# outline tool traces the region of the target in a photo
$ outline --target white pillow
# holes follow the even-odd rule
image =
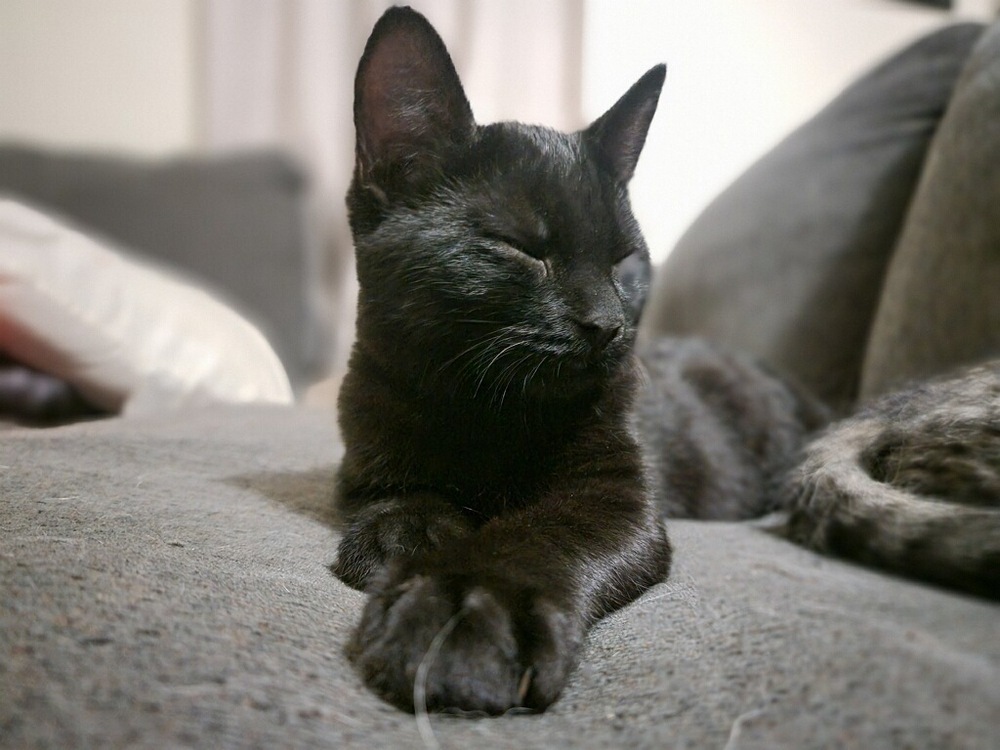
[[[283,365],[261,333],[241,316],[193,284],[115,251],[30,207],[11,200],[0,200],[0,349],[19,362],[64,379],[96,406],[132,415],[216,402],[263,402],[287,404],[294,399]]]

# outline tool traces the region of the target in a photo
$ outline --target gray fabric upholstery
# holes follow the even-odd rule
[[[656,274],[643,325],[643,335],[700,335],[727,346],[742,349],[797,380],[835,408],[848,408],[855,400],[864,348],[886,268],[917,180],[926,151],[966,57],[983,29],[977,24],[952,26],[917,41],[856,82],[754,165],[711,204],[686,233]]]
[[[890,264],[864,362],[861,392],[865,399],[884,393],[907,381],[944,372],[958,365],[1000,355],[1000,129],[1000,24],[994,24],[979,43],[968,62],[934,141],[898,245]]]
[[[46,430],[12,429],[0,433],[0,746],[7,748],[425,747],[415,719],[382,703],[362,687],[341,651],[364,600],[328,573],[338,535],[329,524],[330,485],[341,452],[331,414],[294,409],[236,407],[132,420],[118,418]],[[814,555],[751,525],[674,522],[676,562],[670,581],[597,626],[587,643],[583,661],[560,700],[544,715],[475,720],[433,716],[430,727],[443,748],[888,748],[995,748],[1000,702],[1000,636],[997,605],[943,592]]]
[[[19,145],[0,145],[0,194],[8,194],[72,220],[83,229],[96,232],[139,254],[207,283],[259,326],[282,360],[293,386],[298,389],[320,376],[328,358],[326,327],[310,313],[308,283],[320,283],[310,276],[304,209],[304,180],[298,168],[284,156],[269,152],[236,154],[212,159],[185,158],[162,161],[141,161],[101,155],[61,154]]]

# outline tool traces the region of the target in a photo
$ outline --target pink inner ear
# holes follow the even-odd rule
[[[413,154],[421,146],[432,148],[435,142],[452,140],[471,130],[473,124],[471,111],[447,51],[432,28],[405,24],[378,32],[359,67],[356,95],[356,122],[359,154],[369,169],[375,163]]]
[[[392,141],[392,137],[397,128],[390,114],[389,104],[391,103],[391,85],[384,79],[373,77],[365,81],[366,89],[363,94],[357,122],[359,144],[363,145],[367,154],[372,156],[383,151],[386,144]]]
[[[367,145],[374,155],[382,153],[395,142],[411,140],[414,134],[418,135],[426,126],[414,121],[412,105],[409,101],[416,92],[433,88],[434,73],[430,51],[410,34],[398,31],[381,38],[362,65],[360,73],[360,86],[356,94],[359,98],[359,136],[363,134]]]

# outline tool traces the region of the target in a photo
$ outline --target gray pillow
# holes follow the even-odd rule
[[[908,380],[934,375],[966,363],[1000,355],[1000,25],[993,25],[975,48],[959,81],[946,114],[935,137],[900,240],[890,265],[864,362],[861,392],[863,398],[875,397]]]
[[[94,155],[60,154],[18,145],[0,145],[0,194],[5,193],[69,218],[84,230],[94,230],[137,254],[182,271],[216,289],[259,326],[280,357],[296,391],[320,375],[327,358],[322,322],[310,316],[306,286],[308,280],[307,243],[304,222],[304,180],[297,166],[284,156],[270,152],[236,154],[217,158],[181,158],[163,161],[145,161]]]
[[[983,26],[964,23],[939,30],[899,52],[859,80],[757,162],[709,206],[686,233],[657,273],[641,331],[643,339],[661,334],[698,335],[746,351],[799,382],[836,409],[847,409],[855,400],[864,348],[885,272],[927,150],[960,71]]]

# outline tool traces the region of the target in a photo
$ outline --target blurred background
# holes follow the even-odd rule
[[[602,114],[649,66],[667,62],[667,82],[632,189],[633,202],[655,260],[661,261],[696,214],[750,163],[879,59],[932,28],[962,19],[994,19],[998,1],[906,2],[899,0],[415,0],[410,4],[428,17],[448,43],[478,120],[519,119],[575,130]],[[60,151],[107,154],[151,161],[275,146],[294,156],[308,174],[308,216],[328,297],[325,314],[337,323],[327,357],[329,369],[341,368],[349,339],[353,278],[343,199],[353,162],[352,91],[354,71],[370,28],[388,3],[381,0],[1,0],[0,5],[0,140]]]

